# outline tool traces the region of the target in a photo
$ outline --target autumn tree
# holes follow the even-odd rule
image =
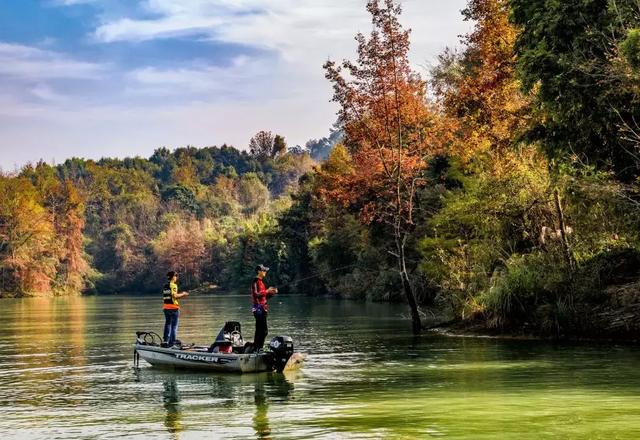
[[[59,185],[57,196],[61,201],[61,211],[56,215],[55,226],[57,235],[61,241],[59,260],[58,277],[63,287],[74,292],[80,292],[84,286],[84,277],[88,269],[88,264],[85,258],[83,242],[83,231],[85,223],[84,210],[85,212],[84,197],[73,185],[69,180],[65,180]]]
[[[465,20],[474,22],[473,30],[463,37],[464,49],[460,54],[448,50],[440,56],[440,63],[433,71],[432,82],[435,94],[448,120],[455,128],[455,136],[446,151],[447,157],[460,165],[467,174],[473,173],[481,179],[490,180],[497,189],[505,183],[529,177],[531,181],[525,188],[538,188],[525,198],[526,202],[508,208],[514,211],[521,210],[516,215],[503,212],[506,218],[511,218],[513,238],[520,243],[519,248],[535,246],[538,231],[532,229],[532,225],[541,226],[535,221],[531,221],[530,216],[541,206],[547,206],[551,194],[540,193],[539,177],[548,174],[548,164],[535,146],[523,144],[521,138],[532,122],[532,109],[531,96],[524,93],[517,72],[517,62],[515,44],[518,34],[517,29],[509,19],[511,11],[508,0],[470,0],[462,12]],[[487,200],[486,204],[491,205],[493,201]]]
[[[50,213],[44,208],[40,195],[29,179],[22,177],[11,178],[0,176],[0,192],[3,198],[0,204],[0,293],[5,292],[18,293],[49,292],[56,274],[56,264],[55,251],[56,247],[53,222]]]
[[[183,186],[189,188],[195,188],[199,183],[196,168],[191,157],[188,154],[184,153],[178,156],[178,161],[177,165],[173,170],[171,179],[174,184]]]
[[[494,173],[508,172],[510,161],[517,160],[514,156],[514,145],[518,135],[522,133],[529,123],[531,110],[530,99],[521,92],[521,85],[516,76],[516,60],[514,46],[517,34],[516,28],[509,22],[509,5],[507,0],[471,0],[462,12],[465,20],[475,22],[473,30],[463,37],[464,51],[460,54],[447,49],[439,58],[440,63],[432,72],[432,81],[434,92],[450,122],[455,125],[455,138],[447,150],[447,154],[461,160],[463,164]]]
[[[269,131],[259,131],[250,139],[249,146],[249,151],[252,156],[259,160],[272,159],[277,157],[286,153],[287,149],[285,138],[283,136],[276,134],[275,136]]]
[[[200,279],[202,260],[205,254],[205,245],[204,230],[201,223],[195,219],[185,220],[178,219],[173,223],[153,241],[153,249],[159,264],[163,269],[163,273],[169,270],[176,270],[181,274],[181,278],[186,286],[196,286]]]
[[[308,154],[305,152],[301,154],[284,154],[279,156],[270,166],[271,176],[268,187],[273,197],[278,197],[296,189],[298,185],[298,181],[300,177],[311,170],[315,163]]]
[[[88,269],[83,244],[83,231],[85,223],[85,197],[79,189],[75,187],[72,181],[68,179],[61,179],[55,168],[43,162],[39,162],[35,167],[28,166],[23,170],[22,175],[30,178],[40,195],[43,206],[49,213],[54,228],[56,245],[50,248],[56,261],[55,289],[79,293],[85,284],[83,278]]]
[[[247,173],[239,179],[237,186],[237,192],[240,204],[242,205],[244,213],[248,215],[254,214],[268,203],[270,197],[267,187],[263,184],[255,173]]]
[[[438,125],[437,117],[425,100],[425,82],[411,69],[408,58],[409,46],[409,31],[403,29],[399,21],[401,9],[393,0],[370,0],[366,7],[372,17],[373,29],[369,37],[360,34],[356,36],[358,57],[355,62],[345,60],[339,65],[330,60],[324,65],[327,79],[333,84],[334,92],[333,100],[339,104],[338,120],[345,133],[344,144],[351,156],[353,171],[344,178],[344,186],[337,188],[331,196],[359,207],[363,222],[382,222],[390,227],[394,245],[389,251],[395,258],[404,294],[410,307],[414,332],[420,332],[421,322],[407,264],[406,250],[414,229],[415,189],[424,184],[425,160],[439,150]]]

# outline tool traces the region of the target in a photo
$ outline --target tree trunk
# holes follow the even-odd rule
[[[403,286],[403,290],[407,299],[411,311],[412,323],[412,330],[414,334],[420,334],[422,330],[422,326],[416,302],[411,285],[408,279],[408,275],[406,272],[400,273],[401,277]]]
[[[401,278],[403,291],[406,297],[410,308],[412,320],[412,330],[414,334],[420,334],[422,330],[422,326],[416,300],[413,291],[406,268],[406,265],[404,251],[404,246],[400,244],[399,248],[400,252],[398,256],[399,270],[400,276]]]
[[[574,261],[569,248],[568,239],[566,233],[566,227],[558,190],[556,187],[554,190],[554,197],[555,205],[557,213],[559,219],[561,239],[563,251],[565,259],[570,271],[570,275],[572,275],[574,270]]]

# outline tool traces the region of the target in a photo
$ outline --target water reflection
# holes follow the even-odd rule
[[[268,417],[268,402],[264,384],[260,382],[256,382],[254,389],[254,401],[256,409],[253,419],[253,426],[257,438],[271,440],[271,430]]]
[[[164,425],[169,433],[172,434],[172,438],[179,439],[179,433],[183,430],[182,419],[182,414],[180,404],[180,395],[176,379],[173,376],[163,381],[163,405],[166,412],[165,414]]]
[[[111,438],[118,437],[191,439],[196,438],[427,438],[438,435],[464,439],[640,438],[640,351],[639,347],[586,344],[549,345],[545,342],[455,338],[433,335],[411,336],[409,325],[397,318],[405,306],[382,305],[293,297],[273,305],[272,334],[290,334],[298,351],[308,355],[302,370],[286,374],[225,375],[156,370],[142,361],[138,372],[132,373],[132,346],[136,329],[161,330],[162,323],[156,297],[112,297],[0,301],[5,318],[0,338],[0,428],[1,438]],[[180,323],[183,341],[207,341],[230,317],[247,320],[246,296],[193,296],[188,305],[191,313]],[[245,334],[254,333],[249,319]]]
[[[272,439],[271,434],[271,429],[268,416],[270,399],[282,404],[290,399],[294,390],[294,385],[293,380],[296,374],[269,374],[256,376],[256,381],[254,385],[254,403],[256,408],[253,420],[253,427],[257,438],[268,440]]]
[[[133,371],[134,380],[140,385],[140,390],[153,390],[162,409],[162,423],[164,430],[173,439],[179,439],[186,430],[191,434],[198,430],[208,431],[213,428],[214,433],[225,432],[229,438],[245,437],[267,439],[279,438],[278,431],[281,426],[273,426],[271,418],[274,413],[277,420],[282,420],[282,415],[287,413],[287,405],[294,400],[295,382],[303,377],[298,371],[285,374],[267,373],[236,375],[232,374],[184,372],[157,369],[148,367]]]

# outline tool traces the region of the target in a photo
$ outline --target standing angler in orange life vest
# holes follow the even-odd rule
[[[278,292],[277,288],[273,287],[266,288],[263,280],[269,268],[260,264],[256,268],[256,276],[251,285],[252,311],[255,318],[256,324],[253,347],[255,352],[263,348],[265,338],[268,333],[267,320],[268,308],[267,299]]]
[[[177,281],[178,277],[177,273],[173,271],[168,271],[167,276],[168,281],[163,287],[163,309],[165,317],[165,321],[163,339],[167,347],[172,347],[175,343],[177,339],[177,332],[180,310],[178,299],[184,297],[189,296],[187,292],[178,293]]]

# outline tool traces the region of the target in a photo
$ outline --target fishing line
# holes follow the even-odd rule
[[[304,281],[320,277],[324,275],[332,273],[351,268],[359,268],[363,270],[367,270],[373,272],[378,272],[378,270],[364,267],[360,266],[357,264],[352,264],[350,265],[344,266],[328,271],[317,273],[313,275],[296,280],[290,282],[279,286],[279,288],[287,287],[298,283]],[[285,294],[286,296],[304,295],[302,294]]]
[[[356,267],[359,265],[357,264],[350,264],[352,265],[343,266],[332,270],[319,273],[306,277],[296,280],[290,282],[285,284],[281,285],[281,287],[286,287],[304,281],[311,279],[317,278],[327,274],[331,273],[350,268]]]

